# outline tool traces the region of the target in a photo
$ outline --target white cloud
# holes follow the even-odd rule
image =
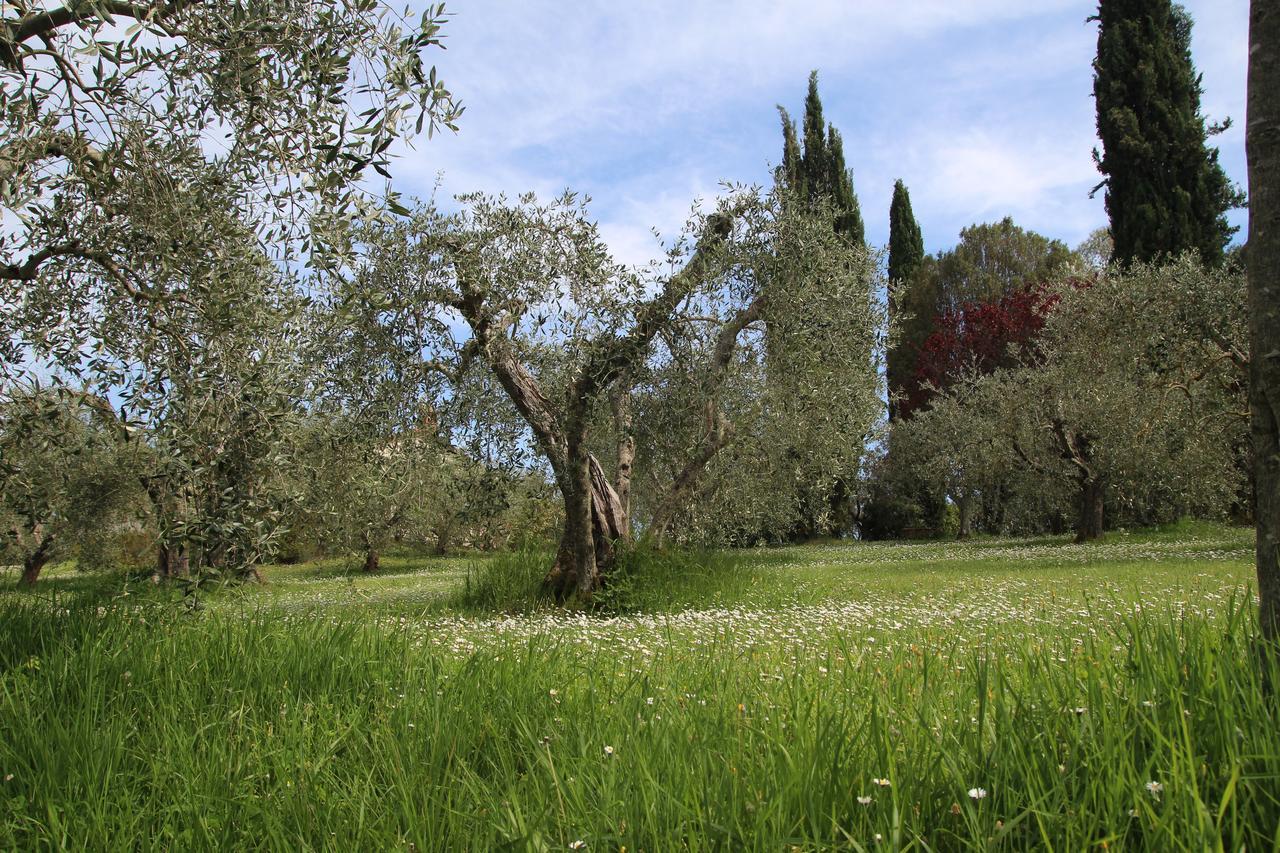
[[[468,104],[459,133],[424,141],[396,165],[397,187],[426,194],[441,169],[446,193],[477,189],[550,195],[570,186],[595,198],[593,209],[620,259],[636,263],[653,255],[652,226],[672,235],[683,222],[694,197],[715,195],[719,179],[764,182],[781,146],[773,104],[782,102],[799,115],[809,68],[819,68],[827,117],[842,130],[871,240],[885,240],[887,207],[894,178],[905,178],[931,247],[950,245],[963,225],[1011,214],[1020,224],[1074,242],[1105,221],[1100,199],[1086,198],[1097,178],[1089,154],[1095,142],[1090,68],[1097,31],[1084,21],[1097,5],[1079,0],[876,0],[781,3],[762,0],[657,0],[643,3],[464,0],[449,5],[455,16],[445,27],[448,51],[431,56],[447,84]],[[1233,115],[1238,127],[1218,138],[1229,173],[1243,182],[1244,58],[1248,0],[1194,0],[1186,3],[1196,21],[1194,55],[1205,76],[1205,111],[1212,118]]]

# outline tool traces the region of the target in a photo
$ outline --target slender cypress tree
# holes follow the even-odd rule
[[[817,70],[810,73],[803,120],[803,136],[804,148],[802,156],[802,170],[805,192],[810,198],[830,194],[833,188],[830,182],[831,158],[826,146],[827,130],[823,114],[823,108],[817,86]]]
[[[779,106],[783,133],[783,155],[777,176],[797,197],[810,203],[825,200],[835,208],[836,216],[835,230],[858,244],[865,243],[865,228],[851,174],[846,165],[841,134],[834,126],[825,123],[823,107],[817,86],[817,71],[810,74],[803,121],[803,145],[798,137],[796,124],[785,109]]]
[[[846,168],[842,138],[838,130],[833,126],[829,126],[827,144],[828,178],[832,200],[837,212],[835,230],[857,245],[865,244],[865,228],[858,200],[854,191],[851,172]]]
[[[897,298],[890,298],[890,311],[892,320],[905,309],[911,316],[899,326],[899,340],[888,353],[886,370],[890,399],[889,411],[891,420],[897,418],[897,408],[893,400],[905,393],[907,382],[914,373],[916,348],[928,336],[933,317],[932,312],[922,310],[934,300],[921,298],[918,291],[929,286],[930,280],[912,276],[924,259],[924,247],[921,229],[913,213],[908,191],[902,180],[896,180],[890,210],[888,273],[892,288],[899,288]]]
[[[890,209],[888,276],[891,281],[907,281],[924,257],[924,247],[921,228],[913,213],[909,192],[901,179],[895,182]]]
[[[778,106],[781,119],[783,134],[783,150],[782,161],[778,168],[776,178],[782,184],[793,188],[803,193],[803,182],[801,170],[801,149],[798,141],[796,124],[784,107]]]
[[[1094,190],[1106,187],[1105,199],[1114,241],[1114,259],[1122,263],[1148,261],[1194,248],[1207,263],[1220,264],[1234,228],[1228,225],[1224,213],[1242,201],[1218,163],[1218,152],[1208,147],[1205,119],[1200,112],[1201,80],[1194,67],[1190,52],[1191,19],[1184,9],[1168,0],[1101,0],[1096,17],[1099,27],[1094,83],[1098,134],[1103,144],[1102,153],[1093,152],[1100,172],[1106,177]]]

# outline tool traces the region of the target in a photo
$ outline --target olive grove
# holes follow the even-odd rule
[[[291,495],[285,472],[296,457],[297,424],[308,385],[303,342],[307,296],[296,270],[341,262],[351,222],[396,207],[395,195],[374,190],[365,179],[372,172],[386,175],[391,142],[424,127],[452,126],[460,110],[422,56],[439,44],[443,10],[434,4],[414,19],[362,1],[280,2],[244,4],[188,2],[77,2],[58,7],[22,2],[5,4],[0,27],[0,215],[0,358],[7,390],[20,388],[28,375],[42,376],[112,413],[114,433],[148,459],[140,477],[159,533],[157,564],[161,574],[196,569],[244,574],[277,547]]]
[[[894,428],[898,463],[933,480],[960,507],[963,533],[969,504],[1002,489],[1021,518],[996,519],[994,527],[1051,527],[1055,513],[1071,518],[1078,542],[1102,536],[1106,512],[1143,523],[1222,513],[1238,493],[1245,420],[1246,318],[1242,275],[1235,271],[1204,268],[1193,255],[1162,265],[1137,264],[1126,273],[1112,267],[1092,281],[1070,280],[1055,285],[1053,306],[1033,347],[1013,365],[988,372],[975,370],[935,397],[927,410]]]

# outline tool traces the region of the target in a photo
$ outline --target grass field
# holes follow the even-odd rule
[[[141,580],[53,571],[34,593],[12,592],[12,577],[0,580],[0,849],[564,850],[1027,849],[1273,850],[1280,844],[1280,703],[1265,687],[1280,676],[1254,659],[1251,530],[1184,525],[1078,547],[1060,539],[975,541],[963,544],[843,544],[673,557],[638,554],[605,604],[612,615],[557,612],[525,595],[544,563],[536,552],[489,560],[385,558],[383,575],[365,578],[343,561],[268,569],[268,584],[202,592],[193,600]]]

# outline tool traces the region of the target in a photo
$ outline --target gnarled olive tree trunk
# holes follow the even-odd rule
[[[46,532],[41,524],[36,524],[32,532],[37,545],[24,560],[22,573],[19,580],[19,586],[31,587],[36,583],[42,570],[50,558],[55,538],[53,532]]]
[[[613,565],[616,541],[627,537],[629,521],[622,500],[587,447],[589,428],[598,399],[611,392],[622,377],[643,358],[654,337],[671,323],[678,306],[709,273],[710,257],[731,234],[732,220],[718,214],[710,218],[695,253],[683,269],[669,277],[658,294],[638,308],[631,331],[586,342],[587,356],[560,396],[561,406],[554,406],[537,379],[519,357],[507,335],[516,319],[511,311],[489,304],[483,269],[471,266],[475,256],[458,244],[444,246],[452,254],[460,298],[452,304],[471,327],[473,349],[482,356],[533,433],[538,446],[549,463],[564,502],[565,522],[555,561],[544,580],[544,586],[560,601],[572,598],[587,600],[601,587]]]
[[[1099,470],[1094,455],[1094,441],[1092,437],[1067,427],[1063,418],[1059,417],[1052,422],[1052,430],[1062,457],[1072,465],[1079,492],[1075,542],[1080,543],[1096,540],[1102,537],[1104,530],[1104,514],[1107,479]]]

